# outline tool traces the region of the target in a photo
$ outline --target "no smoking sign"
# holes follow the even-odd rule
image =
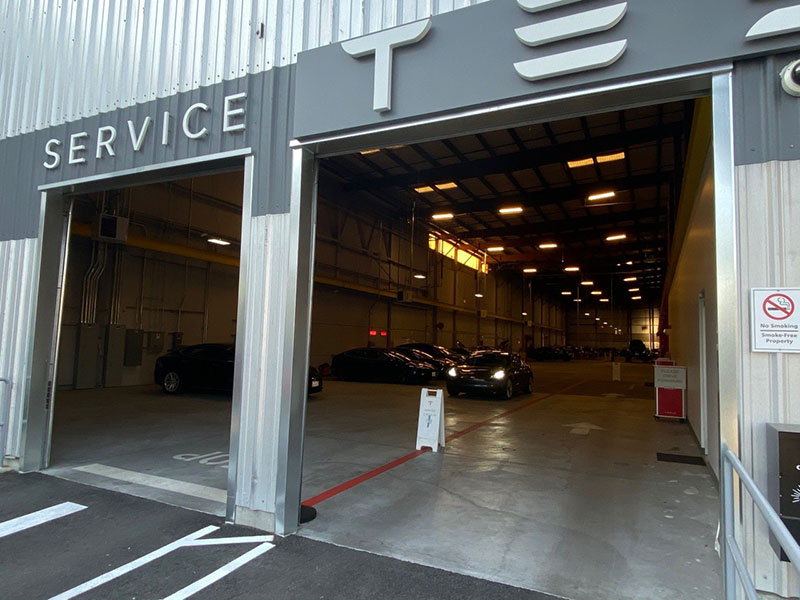
[[[800,297],[800,288],[753,288],[751,292],[751,349],[755,352],[800,352],[800,313],[796,310]]]

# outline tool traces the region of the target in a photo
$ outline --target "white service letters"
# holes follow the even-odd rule
[[[226,96],[223,101],[222,133],[227,134],[245,131],[246,127],[244,103],[247,97],[246,91]],[[186,139],[197,140],[205,138],[210,134],[210,129],[201,122],[209,118],[203,114],[212,111],[212,107],[202,102],[193,104],[184,111],[181,122],[181,130]],[[119,135],[116,127],[109,125],[99,126],[96,132],[95,159],[101,160],[108,156],[113,157],[117,156],[114,145]],[[154,118],[148,115],[140,124],[132,119],[127,121],[129,140],[134,153],[142,151],[149,138],[149,131],[155,124]],[[87,147],[83,139],[91,137],[88,132],[82,131],[70,135],[68,142],[68,164],[73,165],[87,163],[85,154]],[[45,144],[44,151],[48,158],[42,165],[49,170],[57,169],[61,165],[62,157],[59,147],[65,143],[57,139],[50,139]],[[174,118],[168,110],[162,113],[161,134],[161,146],[169,146]]]

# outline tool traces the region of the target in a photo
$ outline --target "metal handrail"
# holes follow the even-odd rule
[[[747,490],[765,520],[770,531],[775,537],[797,573],[800,574],[800,546],[786,527],[747,471],[736,454],[725,445],[722,446],[722,478],[721,485],[723,504],[723,541],[722,539],[724,594],[725,600],[736,600],[736,574],[741,582],[748,600],[759,600],[757,593],[740,548],[735,538],[733,470],[738,474],[741,482]]]

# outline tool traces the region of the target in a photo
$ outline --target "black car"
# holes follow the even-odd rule
[[[337,377],[342,380],[366,380],[386,382],[424,382],[434,377],[436,373],[436,367],[429,363],[413,359],[393,350],[365,347],[348,350],[333,357],[332,364],[332,370]]]
[[[656,353],[651,351],[647,348],[642,340],[635,339],[630,341],[628,348],[620,351],[619,355],[624,358],[626,362],[630,362],[634,359],[647,363],[653,362],[657,356]]]
[[[235,348],[232,344],[216,343],[207,343],[177,348],[158,358],[155,363],[154,376],[155,383],[161,386],[168,394],[177,394],[190,389],[225,392],[232,393],[234,366]],[[322,391],[322,381],[313,366],[309,371],[308,386],[308,394]]]
[[[396,346],[394,350],[412,358],[433,364],[437,370],[437,377],[441,378],[445,377],[446,372],[452,367],[463,362],[463,357],[452,355],[446,348],[432,344],[420,343],[409,343]]]
[[[496,395],[501,395],[508,399],[512,398],[516,393],[532,393],[534,375],[530,368],[521,359],[518,354],[498,351],[479,351],[470,355],[464,364],[451,368],[448,373],[447,382],[447,388],[449,395],[456,396],[460,393],[486,393]]]
[[[555,347],[545,346],[528,350],[528,357],[530,360],[543,361],[569,361],[572,359],[572,355],[563,348]]]

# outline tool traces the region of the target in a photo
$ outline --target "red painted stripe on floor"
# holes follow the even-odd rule
[[[415,458],[420,455],[431,450],[426,449],[417,450],[395,460],[370,471],[315,496],[302,502],[303,505],[313,506],[376,476]]]
[[[319,494],[302,502],[303,505],[314,506],[381,474],[405,463],[431,450],[425,448],[410,453],[365,473]],[[460,431],[452,434],[446,438],[447,442],[457,439],[491,423],[555,395],[563,393],[579,385],[584,382],[577,382],[562,389],[531,400]]]

